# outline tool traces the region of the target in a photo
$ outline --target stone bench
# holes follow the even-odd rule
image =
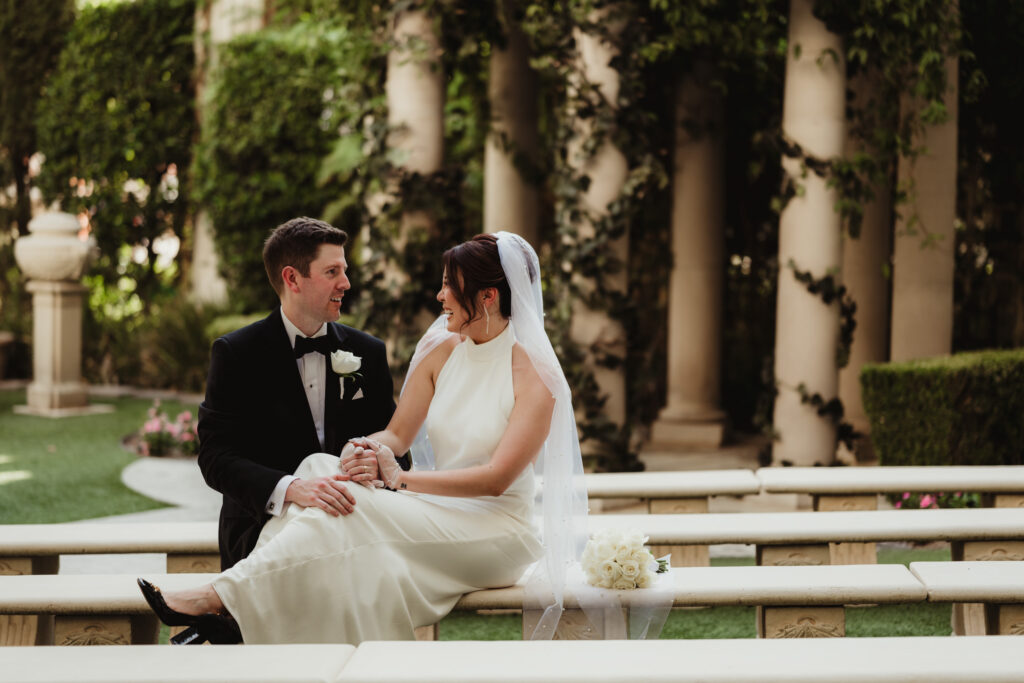
[[[573,641],[533,641],[365,642],[357,648],[341,645],[206,646],[195,648],[173,648],[154,646],[108,649],[86,648],[0,648],[0,669],[9,683],[146,683],[152,681],[210,683],[493,683],[514,681],[525,683],[616,683],[639,680],[651,683],[762,683],[766,681],[842,681],[846,683],[905,683],[915,681],[934,683],[1018,683],[1024,679],[1024,652],[1019,639],[1007,636],[953,638],[941,637],[839,638],[814,641],[734,639],[708,640]]]
[[[878,495],[907,492],[926,493],[963,491],[983,494],[983,504],[988,507],[1024,507],[1024,466],[888,466],[882,467],[785,467],[761,468],[755,473],[764,494],[803,494],[812,496],[812,509],[822,511],[857,511],[878,509]],[[870,562],[877,552],[873,543],[846,545],[841,551],[844,555],[842,561],[848,563]]]
[[[59,573],[60,555],[92,554],[151,553],[166,554],[167,572],[215,572],[220,570],[216,522],[184,523],[144,523],[132,524],[110,523],[83,524],[79,523],[0,525],[0,576]],[[29,614],[18,615],[0,616],[0,645],[31,644],[36,641],[37,617]],[[51,637],[52,625],[41,624],[38,636],[44,640]]]
[[[242,648],[229,646],[179,647],[173,648],[153,645],[127,648],[46,648],[22,647],[0,648],[0,680],[11,683],[336,683],[356,648],[349,645],[255,645]]]
[[[59,556],[81,554],[159,553],[167,555],[167,569],[168,573],[191,572],[206,573],[220,571],[217,537],[218,527],[216,522],[167,522],[161,523],[103,523],[87,524],[75,523],[0,525],[0,575],[37,574],[56,574],[59,570]]]
[[[950,563],[934,562],[915,562],[910,564],[910,570],[924,586],[931,602],[965,603],[962,613],[954,612],[954,630],[972,635],[1024,635],[1024,561],[977,562],[967,562]],[[955,623],[958,618],[963,621],[959,624]]]
[[[856,512],[714,513],[696,516],[685,514],[642,515],[616,514],[589,516],[591,533],[610,527],[635,527],[646,533],[654,546],[702,546],[737,543],[757,545],[760,564],[839,564],[825,551],[827,545],[877,541],[948,541],[953,543],[955,560],[1024,559],[1024,510],[967,509]],[[0,575],[56,573],[60,554],[125,553],[167,553],[169,573],[190,572],[207,573],[218,570],[216,522],[200,523],[77,524],[0,525]],[[673,566],[704,566],[708,562],[694,563],[674,555]],[[795,546],[814,554],[802,558],[785,549]]]
[[[594,515],[589,517],[590,533],[609,527],[634,527],[643,530],[656,553],[671,550],[673,566],[701,566],[707,564],[707,554],[697,555],[686,551],[694,546],[737,543],[756,545],[757,564],[849,564],[842,551],[845,544],[887,541],[948,542],[952,544],[953,558],[959,560],[1024,559],[1024,509],[958,509],[899,510],[844,512],[710,513],[703,515]]]
[[[758,632],[766,637],[841,636],[845,633],[844,604],[911,603],[925,601],[926,593],[918,580],[903,565],[860,565],[852,566],[728,567],[677,568],[663,579],[674,606],[758,605]],[[0,577],[0,614],[39,614],[38,645],[155,644],[159,626],[131,575],[26,575]],[[461,611],[523,609],[524,588],[519,586],[479,591],[462,596],[455,609]],[[570,592],[565,599],[566,613],[559,631],[565,639],[617,637],[624,634],[600,631],[601,624],[591,626],[579,610],[579,602]],[[166,591],[196,586],[213,580],[213,574],[171,574],[149,578]],[[648,591],[622,591],[622,610],[628,610],[633,600],[644,597]],[[530,631],[538,615],[528,608],[523,613],[524,629]]]
[[[763,492],[808,494],[812,496],[814,509],[824,511],[877,509],[878,494],[909,492],[918,493],[952,492],[959,491],[988,494],[990,507],[1024,507],[1024,466],[883,466],[879,467],[784,467],[762,468],[755,473]]]
[[[588,496],[593,499],[640,498],[646,503],[648,512],[653,514],[674,513],[707,513],[709,497],[754,495],[760,492],[760,483],[752,471],[744,469],[727,470],[609,473],[597,473],[584,475]]]
[[[514,641],[413,643],[367,642],[360,645],[342,672],[338,683],[483,683],[516,681],[526,683],[617,683],[642,680],[648,683],[740,683],[841,681],[845,683],[966,683],[1018,683],[1024,679],[1024,649],[1017,638],[993,636],[982,638],[866,638],[807,640],[656,640],[601,642]]]

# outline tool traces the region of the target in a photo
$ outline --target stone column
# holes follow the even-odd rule
[[[538,193],[534,179],[523,176],[522,165],[536,164],[538,139],[537,124],[536,80],[528,61],[529,54],[525,35],[507,11],[505,25],[507,44],[503,49],[495,45],[491,54],[488,91],[491,105],[491,129],[485,149],[484,188],[484,232],[506,230],[519,234],[537,248],[538,210]]]
[[[79,282],[85,267],[89,249],[87,243],[76,237],[80,227],[76,217],[66,213],[46,213],[29,222],[30,235],[18,239],[15,244],[15,256],[22,273],[30,279],[27,288],[33,297],[33,379],[27,390],[27,405],[14,407],[16,413],[53,417],[112,411],[111,405],[88,405],[88,389],[81,379],[83,296],[87,290]]]
[[[608,368],[598,362],[602,356],[611,356],[626,359],[626,334],[620,322],[601,310],[593,310],[584,303],[582,297],[574,300],[570,332],[572,339],[584,350],[586,366],[593,372],[600,393],[605,397],[603,415],[618,428],[624,426],[626,413],[626,381],[623,367]],[[620,196],[628,174],[628,164],[625,156],[607,136],[591,156],[584,152],[587,142],[593,135],[591,118],[576,118],[576,129],[568,150],[568,162],[578,174],[590,177],[590,185],[580,198],[582,214],[578,227],[580,241],[592,239],[596,234],[595,222],[608,215],[610,204]],[[579,56],[572,88],[577,89],[580,81],[592,83],[600,92],[604,101],[613,107],[617,104],[620,85],[619,74],[611,64],[618,51],[600,37],[575,29],[575,40]],[[601,276],[606,287],[626,294],[628,287],[628,272],[625,266],[616,272]],[[629,262],[628,234],[624,234],[608,246],[615,256],[625,264]],[[573,274],[574,283],[585,296],[596,287],[592,280]],[[584,451],[593,452],[593,443],[585,442]]]
[[[839,373],[839,395],[844,407],[844,418],[860,433],[869,434],[869,422],[863,407],[859,374],[865,363],[885,362],[888,357],[889,323],[889,293],[890,279],[885,272],[891,253],[892,208],[890,187],[886,184],[878,184],[872,187],[874,198],[863,207],[864,213],[859,237],[852,238],[844,234],[842,272],[843,282],[857,307],[855,315],[856,325],[848,363]],[[876,92],[871,79],[861,76],[851,82],[850,89],[855,95],[858,106],[871,106]],[[871,459],[869,440],[863,439],[856,445],[860,459]],[[846,154],[850,157],[861,150],[862,142],[848,137]]]
[[[204,95],[209,75],[216,67],[218,46],[240,35],[257,31],[263,27],[265,6],[264,0],[212,0],[208,4],[200,3],[196,11],[196,40],[195,45],[198,77],[196,97],[199,111],[204,110]],[[192,297],[199,302],[216,304],[223,303],[228,299],[227,284],[219,272],[219,261],[214,238],[215,227],[208,212],[200,206],[196,214],[194,223],[190,280]]]
[[[440,63],[441,47],[431,18],[424,10],[403,11],[395,18],[393,36],[396,44],[388,55],[386,90],[390,131],[388,142],[389,147],[400,152],[401,166],[408,171],[428,175],[442,169],[444,130],[443,126],[444,78]],[[424,211],[404,211],[402,218],[402,235],[417,229],[435,230],[435,218]]]
[[[900,158],[899,163],[899,182],[901,187],[911,186],[908,205],[900,207],[900,217],[895,230],[891,343],[891,360],[898,361],[951,353],[953,328],[953,302],[956,190],[958,91],[957,86],[958,60],[951,58],[947,61],[948,89],[945,102],[949,116],[944,123],[926,128],[922,135],[914,139],[915,146],[926,151],[915,159]],[[908,98],[901,104],[905,109],[919,105]]]
[[[820,297],[809,292],[804,284],[795,279],[791,264],[818,279],[839,271],[841,263],[840,218],[834,207],[837,193],[827,186],[827,181],[806,167],[799,156],[783,156],[783,170],[798,189],[780,215],[775,361],[776,397],[772,422],[778,437],[773,446],[774,464],[812,465],[832,463],[836,451],[836,425],[829,419],[818,415],[815,407],[802,402],[798,388],[802,383],[809,394],[820,394],[827,401],[837,396],[838,374],[836,359],[839,321],[837,304],[826,305]],[[789,43],[784,92],[783,133],[809,157],[827,161],[842,154],[845,135],[845,68],[841,40],[813,15],[813,0],[791,0]]]
[[[706,85],[712,82],[709,66],[702,65],[682,79],[677,88],[675,131],[676,135],[672,198],[673,262],[668,301],[668,378],[667,403],[652,428],[652,449],[658,451],[721,446],[724,430],[724,414],[720,409],[720,362],[724,243],[724,126],[721,96]]]

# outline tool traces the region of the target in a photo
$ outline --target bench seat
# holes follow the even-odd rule
[[[593,642],[535,641],[452,642],[419,643],[369,642],[361,644],[341,674],[339,683],[466,683],[515,682],[528,683],[620,683],[627,680],[651,683],[760,683],[771,681],[802,683],[839,680],[845,683],[1007,683],[1024,681],[1024,649],[1017,638],[993,636],[981,638],[975,637],[866,638],[799,640],[672,640]]]
[[[755,474],[765,493],[841,494],[868,494],[913,492],[926,493],[962,491],[988,493],[1024,493],[1024,466],[891,466],[869,467],[777,467],[758,469]]]
[[[903,565],[861,565],[857,566],[827,566],[674,568],[665,579],[674,606],[748,605],[759,606],[758,627],[767,636],[793,629],[802,620],[839,636],[845,632],[843,606],[849,604],[909,603],[924,601],[927,593]],[[36,614],[54,618],[51,639],[37,644],[155,643],[156,623],[132,575],[29,575],[0,578],[0,614]],[[459,600],[456,610],[523,609],[523,586],[472,592]],[[149,578],[166,591],[207,584],[215,574],[170,574]],[[567,628],[586,621],[578,612],[579,603],[571,593],[566,596]],[[621,591],[621,607],[628,611],[633,598],[645,597],[647,591]],[[524,624],[536,617],[525,610]],[[599,632],[590,637],[604,637]]]
[[[715,496],[733,496],[756,495],[760,490],[760,483],[751,470],[741,469],[726,470],[611,473],[596,473],[584,475],[588,496],[594,499],[639,498],[647,502],[647,511],[654,514],[673,513],[706,513],[709,508],[708,498]]]
[[[967,632],[979,634],[1024,635],[1024,561],[973,561],[952,563],[932,562],[911,562],[910,570],[924,586],[931,602],[967,603],[960,618],[966,621],[962,626]]]
[[[12,683],[273,683],[337,683],[344,667],[356,650],[353,645],[333,645],[214,646],[192,647],[143,646],[127,648],[48,648],[22,647],[0,648],[0,679]]]

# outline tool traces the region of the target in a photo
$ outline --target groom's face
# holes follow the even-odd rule
[[[343,247],[331,244],[324,244],[319,247],[317,256],[310,264],[309,277],[300,276],[299,302],[307,316],[322,322],[332,322],[338,320],[344,294],[351,286],[346,273],[347,263]]]

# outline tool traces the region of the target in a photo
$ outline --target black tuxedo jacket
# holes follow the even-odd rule
[[[333,374],[329,357],[327,361],[325,448],[321,448],[292,348],[279,309],[266,318],[219,338],[213,343],[205,399],[199,408],[199,466],[208,485],[223,494],[219,531],[219,546],[223,570],[228,568],[250,553],[268,516],[265,512],[266,503],[282,476],[293,473],[302,460],[311,453],[325,451],[338,455],[348,439],[384,429],[394,412],[393,385],[383,341],[339,323],[329,323],[327,332],[335,349],[345,349],[362,358],[360,376],[342,379]]]

